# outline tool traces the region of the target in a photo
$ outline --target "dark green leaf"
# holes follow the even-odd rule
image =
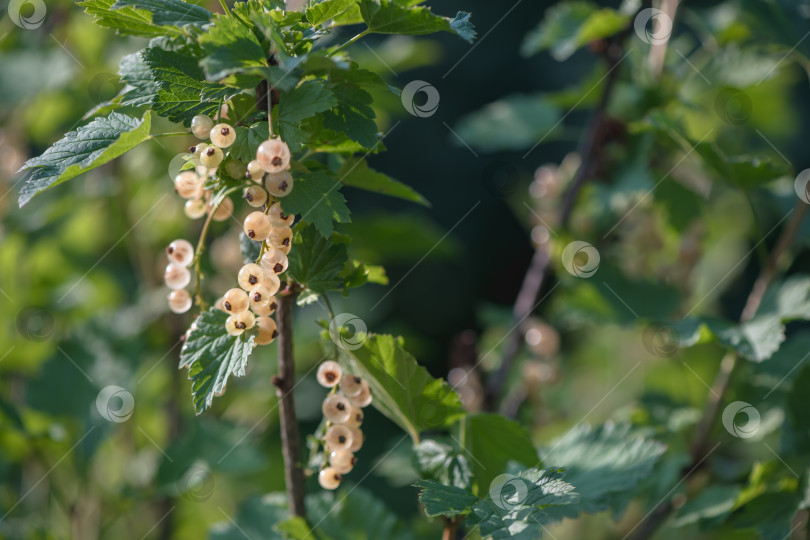
[[[340,490],[336,493],[322,491],[307,497],[306,504],[309,521],[315,525],[315,532],[297,540],[412,540],[414,536],[410,529],[383,503],[383,498],[372,493],[361,486],[356,485]]]
[[[130,8],[144,9],[152,13],[152,23],[161,26],[176,26],[180,27],[191,24],[199,26],[208,22],[211,18],[211,13],[203,7],[180,0],[117,0],[112,7],[113,9]]]
[[[317,230],[315,226],[310,224],[304,227],[296,225],[293,243],[289,257],[289,265],[287,273],[290,279],[317,293],[321,294],[331,290],[343,289],[344,283],[339,276],[348,259],[348,251],[345,243],[338,243],[323,237]]]
[[[234,518],[214,525],[209,531],[208,540],[243,540],[247,538],[267,540],[282,540],[287,537],[276,531],[278,525],[289,517],[286,495],[282,493],[272,493],[261,497],[257,496],[251,497],[241,503]]]
[[[119,69],[119,75],[126,85],[122,92],[121,106],[138,106],[149,105],[156,99],[158,89],[154,82],[149,67],[143,59],[143,50],[135,53],[124,56],[121,61]]]
[[[350,222],[350,212],[346,205],[345,199],[339,190],[340,182],[329,173],[321,170],[301,176],[295,180],[294,189],[280,201],[284,214],[299,214],[302,220],[313,224],[324,238],[329,238],[333,230],[333,222],[346,223]]]
[[[216,14],[213,24],[199,38],[199,43],[205,51],[207,55],[200,63],[209,81],[217,81],[235,73],[258,73],[263,68],[267,68],[266,53],[251,30],[234,18]]]
[[[337,105],[337,101],[333,93],[325,86],[325,82],[321,80],[311,80],[304,82],[288,92],[282,93],[278,106],[278,121],[284,123],[295,124],[320,112],[326,111]]]
[[[371,32],[376,33],[412,35],[421,35],[444,31],[454,33],[466,41],[471,43],[475,37],[475,31],[469,20],[469,13],[459,12],[454,19],[451,19],[433,14],[429,8],[423,7],[409,7],[401,5],[392,0],[359,0],[361,16]]]
[[[150,11],[132,6],[112,9],[115,0],[86,0],[77,4],[84,7],[86,13],[94,17],[96,23],[101,26],[117,30],[120,34],[125,34],[149,37],[167,35],[185,35],[182,28],[170,26],[162,26],[153,22],[153,16]]]
[[[249,127],[242,127],[236,128],[236,138],[230,149],[230,156],[243,162],[248,163],[256,158],[256,152],[258,147],[261,143],[269,138],[268,123],[265,121],[254,124]]]
[[[444,442],[433,439],[427,439],[422,441],[413,448],[416,467],[422,478],[436,481],[442,484],[467,490],[471,488],[472,474],[468,458],[462,453],[465,452],[452,441]]]
[[[769,316],[759,316],[747,322],[737,324],[710,317],[685,319],[673,325],[678,337],[679,345],[683,347],[689,347],[715,339],[723,345],[733,349],[746,358],[755,362],[761,362],[768,359],[778,350],[780,345],[785,338],[785,329],[779,316],[767,315]]]
[[[371,169],[364,158],[352,157],[346,160],[336,174],[344,185],[375,192],[412,201],[429,207],[428,200],[408,186],[384,174]]]
[[[40,156],[28,160],[20,170],[31,170],[31,176],[26,180],[19,197],[19,205],[23,206],[38,193],[106,163],[120,156],[149,138],[151,123],[150,112],[146,111],[142,119],[135,118],[114,112],[107,117],[97,118],[88,124],[68,133]]]
[[[240,250],[245,264],[253,262],[254,264],[259,257],[261,247],[261,243],[250,239],[244,232],[240,232]]]
[[[376,114],[371,106],[373,99],[368,92],[350,80],[341,80],[328,86],[337,98],[338,106],[332,110],[324,112],[324,127],[337,132],[343,132],[352,140],[357,142],[367,149],[373,149],[378,143],[378,128],[374,119]]]
[[[324,0],[322,2],[312,5],[306,9],[306,18],[313,26],[318,26],[339,15],[352,7],[357,5],[357,0]]]
[[[732,486],[717,485],[709,486],[695,497],[687,501],[678,511],[672,524],[674,528],[697,523],[705,530],[718,527],[724,522],[734,508],[741,491],[740,486]]]
[[[425,512],[428,517],[443,516],[453,517],[467,514],[471,511],[471,507],[478,502],[478,498],[467,490],[460,488],[443,484],[432,480],[420,480],[413,485],[420,489],[419,500],[424,506]]]
[[[249,356],[254,346],[254,333],[246,332],[239,336],[231,336],[226,332],[225,325],[228,314],[216,308],[211,307],[195,319],[195,327],[188,333],[180,355],[180,368],[188,368],[189,378],[192,382],[192,395],[196,413],[200,414],[211,406],[214,397],[224,392],[230,376],[239,377],[244,376]]]

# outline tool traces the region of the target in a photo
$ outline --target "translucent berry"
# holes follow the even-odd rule
[[[202,165],[209,169],[216,169],[220,164],[224,158],[224,154],[222,150],[215,146],[209,146],[201,153],[200,160]]]
[[[263,212],[258,211],[254,211],[246,217],[243,224],[243,228],[246,235],[253,240],[258,241],[262,241],[267,238],[271,231],[271,227],[269,219]]]
[[[260,186],[251,186],[245,190],[244,197],[250,206],[257,208],[264,206],[268,198],[266,190]]]
[[[269,173],[265,181],[265,186],[268,192],[275,197],[284,197],[293,189],[294,181],[293,176],[287,171],[283,171],[278,173]]]
[[[207,139],[213,126],[213,121],[208,115],[197,115],[193,117],[191,124],[191,131],[198,139]]]
[[[210,137],[212,144],[213,144],[220,148],[225,148],[229,147],[234,143],[236,136],[235,129],[228,124],[220,123],[210,128]]]
[[[176,192],[182,197],[186,199],[194,199],[198,198],[202,195],[203,187],[203,179],[192,170],[186,170],[177,175],[174,182]]]
[[[247,293],[241,289],[233,288],[227,291],[223,297],[223,305],[226,311],[232,313],[239,313],[247,310],[249,305]]]
[[[232,159],[226,162],[225,167],[225,172],[231,177],[235,179],[240,179],[244,177],[246,172],[246,167],[241,161]]]
[[[294,215],[285,215],[283,212],[280,204],[276,203],[268,209],[268,217],[270,218],[272,227],[291,227],[294,221]]]
[[[234,317],[237,327],[243,328],[247,330],[251,329],[255,326],[256,322],[254,314],[249,311],[245,311],[233,314],[232,317]]]
[[[214,306],[215,308],[220,310],[222,311],[226,311],[224,307],[224,302],[222,296],[215,301]]]
[[[272,295],[267,302],[259,304],[251,304],[251,308],[256,315],[264,316],[268,316],[273,314],[276,310],[278,306],[276,298]]]
[[[342,372],[340,365],[337,362],[329,360],[322,363],[319,367],[317,373],[317,381],[323,386],[329,388],[336,386],[340,380]]]
[[[264,170],[262,168],[260,164],[257,160],[251,160],[247,165],[247,175],[257,183],[261,183],[264,174]]]
[[[280,250],[287,254],[290,252],[293,234],[291,229],[288,227],[273,227],[267,238],[267,242],[269,246]]]
[[[192,300],[188,292],[184,289],[179,289],[171,292],[168,296],[168,303],[171,311],[178,314],[187,312],[192,307]]]
[[[351,404],[346,397],[336,394],[330,394],[324,401],[322,405],[322,413],[327,420],[336,424],[341,424],[349,419]]]
[[[349,449],[353,452],[357,451],[362,447],[364,440],[364,436],[362,430],[359,428],[356,427],[352,428],[348,428],[351,434],[351,445]]]
[[[261,281],[261,284],[265,286],[274,295],[279,291],[280,287],[280,279],[275,273],[264,271],[264,277]]]
[[[245,330],[234,315],[232,315],[227,318],[225,323],[226,331],[229,335],[234,336],[238,336],[242,334]]]
[[[349,450],[352,446],[352,431],[347,427],[340,424],[336,424],[327,429],[324,440],[329,449],[333,451],[344,450],[344,451]]]
[[[164,281],[169,288],[173,290],[183,289],[189,284],[191,277],[189,270],[187,268],[173,264],[169,264],[166,268],[164,274]]]
[[[177,239],[169,244],[169,245],[166,249],[167,256],[170,262],[181,266],[186,267],[190,265],[194,257],[194,248],[187,240],[181,239]]]
[[[246,291],[250,291],[255,286],[261,282],[265,275],[265,271],[258,265],[254,263],[250,263],[243,266],[238,273],[238,282],[241,288]]]
[[[357,459],[351,451],[339,450],[330,452],[329,457],[329,465],[341,474],[345,474],[350,473],[357,461]]]
[[[275,298],[269,289],[260,284],[258,284],[249,291],[248,295],[251,308],[267,306],[273,301],[275,301]]]
[[[360,392],[356,395],[349,398],[352,404],[359,407],[365,407],[369,405],[372,401],[372,396],[370,390],[366,381],[362,381],[362,388]]]
[[[225,197],[227,198],[223,199],[215,211],[214,210],[213,219],[216,221],[224,221],[228,219],[232,214],[234,207],[233,201],[229,197]]]
[[[272,343],[278,335],[277,327],[275,322],[272,318],[265,316],[260,316],[256,318],[256,324],[258,327],[258,334],[255,340],[255,344],[260,345],[264,345]]]
[[[193,147],[194,149],[193,153],[195,157],[199,160],[204,150],[211,146],[205,143],[199,143]]]
[[[261,143],[257,150],[256,159],[263,170],[270,173],[277,173],[289,168],[291,155],[287,144],[279,139],[270,139]]]
[[[342,480],[341,474],[331,467],[326,467],[319,472],[318,476],[318,480],[321,487],[328,490],[333,490],[338,488]]]
[[[205,215],[208,209],[207,204],[204,199],[200,198],[187,200],[184,207],[184,212],[187,217],[191,219],[198,219]]]
[[[340,389],[342,393],[348,397],[357,396],[362,391],[363,385],[362,386],[363,380],[359,377],[352,374],[346,374],[341,378],[340,385]]]
[[[274,248],[269,248],[262,257],[260,263],[263,268],[277,274],[283,273],[288,268],[288,259],[286,254],[282,251]]]
[[[364,418],[364,414],[362,411],[362,409],[353,405],[350,410],[350,415],[348,420],[343,424],[351,428],[361,426]]]

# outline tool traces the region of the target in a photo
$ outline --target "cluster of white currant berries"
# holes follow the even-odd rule
[[[372,403],[372,396],[367,382],[356,375],[345,373],[337,362],[329,360],[322,363],[317,372],[317,380],[322,386],[333,389],[322,404],[322,410],[326,423],[326,429],[322,441],[324,445],[324,462],[318,476],[319,483],[324,489],[333,490],[339,486],[342,480],[342,475],[351,471],[358,460],[353,453],[361,448],[364,440],[363,432],[360,428],[364,417],[361,409]]]
[[[194,248],[189,242],[183,239],[176,239],[166,247],[166,252],[169,263],[164,272],[164,280],[166,284],[172,291],[168,296],[169,309],[176,313],[184,313],[189,310],[192,304],[192,297],[185,288],[190,282],[191,276],[188,267],[194,259]]]

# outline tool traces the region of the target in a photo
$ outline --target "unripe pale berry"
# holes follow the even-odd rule
[[[207,204],[203,198],[199,198],[197,199],[193,199],[186,201],[184,208],[184,212],[187,217],[191,219],[196,219],[200,218],[206,214],[208,208]]]
[[[168,303],[171,311],[178,314],[187,312],[192,307],[192,300],[188,292],[184,289],[179,289],[171,292],[168,296]]]
[[[267,244],[270,246],[280,250],[287,254],[290,252],[293,234],[291,229],[288,227],[273,227],[267,238]]]
[[[245,234],[254,241],[262,241],[266,239],[271,231],[271,227],[269,219],[263,212],[255,211],[250,214],[245,218],[243,226]]]
[[[213,217],[213,221],[224,221],[228,219],[231,215],[233,211],[234,207],[233,201],[228,197],[227,197],[221,201],[221,202],[214,212]]]
[[[238,282],[241,288],[249,292],[254,286],[259,285],[265,275],[265,271],[258,265],[254,263],[250,263],[243,266],[238,273]]]
[[[352,446],[352,431],[347,427],[340,424],[331,426],[327,430],[324,439],[326,444],[331,451],[345,450],[349,450]]]
[[[270,139],[261,143],[257,150],[256,159],[263,170],[270,173],[277,173],[288,168],[290,163],[290,151],[286,143],[278,139]]]
[[[256,315],[264,316],[268,316],[273,314],[276,310],[278,306],[277,302],[274,296],[270,296],[268,301],[266,303],[258,304],[251,304],[251,308]]]
[[[323,401],[322,408],[322,413],[327,420],[336,424],[341,424],[349,419],[351,404],[346,397],[338,394],[331,394]]]
[[[359,450],[362,446],[364,441],[364,436],[362,430],[356,427],[354,428],[348,428],[351,434],[351,440],[350,451],[355,452]]]
[[[287,270],[288,264],[288,259],[286,254],[282,251],[274,248],[269,248],[264,254],[261,259],[260,263],[263,268],[275,274],[280,274]]]
[[[210,130],[210,137],[212,144],[213,144],[220,148],[226,148],[231,146],[235,140],[236,136],[234,128],[228,124],[222,123],[213,126]]]
[[[215,301],[214,306],[215,308],[220,310],[222,311],[226,311],[224,307],[224,302],[222,296]]]
[[[268,216],[273,227],[291,227],[294,221],[294,215],[285,215],[282,210],[280,203],[275,203],[268,209]]]
[[[272,343],[278,335],[277,327],[275,322],[271,317],[261,316],[256,318],[256,324],[258,327],[258,334],[255,340],[255,344],[260,345],[264,345]]]
[[[336,451],[332,451],[329,455],[329,465],[341,474],[345,474],[350,473],[357,461],[357,459],[351,451],[338,450]]]
[[[340,383],[340,389],[342,393],[348,397],[356,396],[361,392],[363,387],[362,384],[363,380],[358,376],[351,374],[346,374],[342,376]]]
[[[274,295],[279,291],[280,287],[280,280],[278,276],[272,272],[269,272],[265,270],[263,278],[260,283],[270,291]]]
[[[329,360],[322,363],[319,367],[317,373],[317,381],[323,386],[329,388],[336,386],[340,380],[342,372],[342,368],[337,362]]]
[[[223,306],[227,312],[235,313],[239,313],[247,310],[249,305],[247,293],[241,289],[233,288],[227,291],[223,297]]]
[[[194,257],[194,248],[187,240],[181,239],[177,239],[169,244],[166,250],[167,257],[171,263],[186,267],[191,263]]]
[[[294,181],[292,174],[285,170],[278,173],[269,173],[265,181],[265,186],[268,192],[275,197],[281,198],[287,195],[293,189]]]
[[[182,197],[186,199],[193,199],[198,198],[202,195],[204,180],[194,171],[190,170],[186,170],[177,175],[174,182],[176,192]]]
[[[268,196],[266,190],[260,186],[251,186],[245,190],[244,197],[250,206],[257,208],[264,206],[268,199]]]
[[[193,117],[191,124],[191,131],[198,139],[207,139],[213,126],[213,121],[208,115],[197,115]]]
[[[361,426],[364,418],[364,414],[361,409],[353,405],[350,410],[350,415],[348,420],[343,424],[348,427],[352,428]]]
[[[224,158],[224,154],[222,150],[215,146],[209,146],[201,153],[200,160],[202,165],[209,169],[214,169],[218,167]]]
[[[365,407],[369,405],[372,401],[372,395],[366,381],[362,381],[362,388],[360,392],[356,395],[349,398],[352,404],[358,407]]]
[[[232,159],[226,162],[225,167],[225,172],[231,177],[235,179],[240,179],[244,177],[246,172],[246,167],[241,161]]]
[[[265,171],[262,168],[260,164],[257,160],[251,160],[247,165],[247,171],[251,178],[256,182],[260,182],[263,175]]]
[[[259,307],[268,306],[275,298],[269,289],[260,284],[258,284],[250,290],[248,294],[251,308],[254,309],[258,306]]]
[[[190,273],[187,268],[173,264],[169,264],[164,271],[164,281],[169,288],[175,290],[182,289],[189,284],[191,277]]]
[[[196,157],[198,161],[202,154],[204,150],[211,146],[206,143],[198,143],[198,144],[194,146],[194,151],[193,153],[195,157]]]
[[[331,467],[326,467],[320,471],[318,477],[319,485],[324,489],[333,490],[338,488],[342,480],[341,474]]]
[[[242,334],[245,330],[234,315],[232,315],[227,318],[225,323],[226,331],[229,335],[234,336],[238,336]]]
[[[253,328],[256,323],[254,314],[249,311],[243,311],[232,315],[235,319],[237,327],[240,327],[244,326],[244,329],[248,330]]]

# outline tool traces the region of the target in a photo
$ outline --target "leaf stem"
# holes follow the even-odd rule
[[[333,51],[326,56],[330,57],[334,55],[360,39],[364,37],[370,33],[370,29],[367,28],[361,32],[353,37]]]
[[[232,16],[232,15],[225,0],[220,0],[220,4],[222,7],[224,11],[225,15],[230,16],[228,17]]]
[[[181,131],[183,132],[172,132],[153,134],[150,135],[150,138],[168,137],[173,136],[180,136],[189,135],[190,133],[186,131]]]
[[[207,304],[202,297],[201,284],[202,279],[201,264],[201,256],[205,249],[205,242],[213,216],[226,197],[231,193],[240,188],[236,187],[225,191],[219,199],[210,208],[202,228],[195,252],[194,258],[192,262],[194,266],[195,278],[195,293],[197,305],[203,310],[207,309]]]

